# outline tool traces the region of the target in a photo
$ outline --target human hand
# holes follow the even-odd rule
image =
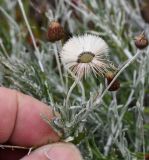
[[[50,142],[56,142],[59,140],[59,136],[55,133],[49,125],[44,122],[40,115],[40,114],[44,114],[50,119],[55,118],[52,114],[52,110],[44,104],[37,100],[31,97],[18,92],[14,90],[8,89],[1,87],[0,90],[0,144],[7,144],[27,147],[38,146],[39,148],[35,150],[28,155],[24,156],[27,153],[23,150],[14,150],[14,151],[7,149],[0,149],[0,160],[17,160],[21,158],[24,160],[78,160],[82,160],[80,153],[74,145],[66,143],[59,143],[47,144]]]

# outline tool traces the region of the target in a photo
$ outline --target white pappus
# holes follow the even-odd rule
[[[110,69],[115,69],[114,65],[109,61],[108,56],[109,48],[105,41],[101,38],[97,36],[93,35],[85,34],[86,35],[79,36],[75,36],[68,40],[64,45],[60,54],[60,57],[63,64],[65,68],[70,70],[72,72],[80,79],[84,76],[86,77],[91,71],[96,75],[100,75],[104,76],[105,73]]]

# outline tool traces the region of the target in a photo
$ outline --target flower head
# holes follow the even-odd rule
[[[60,40],[64,38],[65,34],[65,32],[63,28],[60,24],[60,23],[56,21],[52,21],[49,25],[48,30],[47,37],[48,35],[48,40],[51,42],[55,42]]]
[[[108,58],[108,53],[109,49],[108,46],[104,40],[98,36],[85,34],[86,35],[73,37],[67,41],[64,45],[60,55],[61,59],[62,62],[66,69],[70,69],[77,77],[82,78],[85,74],[85,77],[91,71],[95,74],[103,75],[110,69],[115,67],[111,64],[111,63]]]
[[[117,78],[112,84],[108,90],[111,91],[117,91],[120,87],[120,82]],[[110,71],[106,73],[105,76],[107,80],[107,84],[109,85],[111,83],[115,76],[115,73],[114,73]]]
[[[135,44],[138,49],[143,49],[147,47],[149,42],[148,41],[148,40],[145,35],[144,31],[143,33],[140,34],[135,37]]]

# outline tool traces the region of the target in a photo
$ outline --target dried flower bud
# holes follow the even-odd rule
[[[48,35],[48,39],[51,43],[52,42],[58,41],[64,38],[65,34],[65,32],[63,28],[60,24],[60,23],[56,21],[52,21],[49,26],[48,30],[48,34],[47,37]]]
[[[141,34],[135,37],[135,44],[138,49],[143,49],[148,46],[148,42],[147,38],[146,38],[144,33],[141,33]]]
[[[120,84],[119,80],[116,79],[108,90],[111,91],[116,91],[120,88]],[[115,76],[116,75],[112,72],[110,71],[106,73],[105,76],[107,80],[107,84],[109,85],[114,78]]]

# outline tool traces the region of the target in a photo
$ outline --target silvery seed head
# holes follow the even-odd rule
[[[101,75],[103,76],[109,69],[113,69],[114,67],[111,63],[108,58],[108,53],[109,49],[108,46],[104,40],[98,36],[85,34],[86,35],[72,37],[72,38],[67,41],[64,45],[60,54],[60,57],[63,64],[65,68],[72,71],[77,77],[81,79],[84,75],[86,77],[91,71],[96,75]]]

